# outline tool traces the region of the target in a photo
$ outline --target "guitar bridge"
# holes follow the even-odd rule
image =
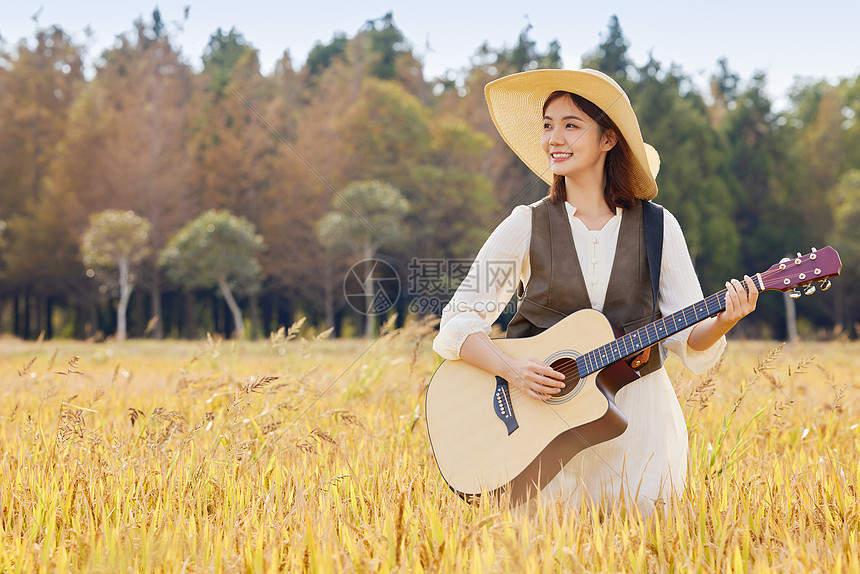
[[[493,404],[494,410],[499,419],[506,425],[508,435],[511,435],[519,426],[513,411],[508,382],[501,377],[496,376],[496,387],[493,400]]]

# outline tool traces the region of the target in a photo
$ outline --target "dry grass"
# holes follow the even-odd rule
[[[757,342],[731,343],[720,368],[700,378],[685,373],[675,361],[668,364],[690,426],[691,450],[687,496],[646,522],[622,510],[603,516],[545,508],[541,519],[489,505],[470,508],[449,493],[432,460],[423,419],[423,390],[437,362],[429,348],[430,328],[417,324],[375,342],[307,340],[285,330],[265,342],[233,344],[229,342],[25,343],[3,340],[0,352],[0,571],[371,572],[566,572],[701,571],[860,572],[858,422],[857,344],[842,342],[785,346]]]

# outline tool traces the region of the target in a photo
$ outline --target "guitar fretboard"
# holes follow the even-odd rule
[[[726,290],[725,289],[696,303],[671,314],[589,352],[577,358],[576,362],[580,379],[628,356],[632,355],[676,333],[724,310]]]

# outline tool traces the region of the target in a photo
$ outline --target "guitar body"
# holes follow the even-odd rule
[[[510,387],[510,406],[501,410],[515,418],[517,427],[512,432],[499,415],[496,377],[479,368],[459,360],[442,362],[432,379],[426,395],[426,417],[432,448],[442,476],[455,492],[468,499],[487,493],[496,496],[508,493],[517,503],[528,499],[547,484],[575,454],[587,447],[619,436],[627,428],[627,420],[614,404],[615,391],[639,376],[625,362],[617,362],[581,379],[575,374],[566,376],[563,396],[542,401],[531,398]],[[494,340],[497,346],[513,358],[535,358],[555,367],[615,338],[611,324],[599,311],[587,309],[574,313],[542,333],[528,338]]]

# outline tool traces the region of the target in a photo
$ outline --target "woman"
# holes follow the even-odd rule
[[[565,378],[539,359],[516,359],[505,354],[489,339],[490,327],[514,293],[515,283],[505,279],[509,269],[520,282],[518,310],[508,328],[508,338],[535,335],[574,311],[588,306],[600,310],[626,333],[703,299],[678,221],[663,209],[660,257],[659,290],[655,307],[647,257],[645,223],[643,203],[656,197],[659,159],[655,150],[643,141],[638,122],[626,94],[614,80],[597,70],[536,70],[505,77],[488,84],[485,91],[491,116],[503,139],[535,173],[551,185],[549,197],[529,206],[520,206],[492,233],[478,255],[466,279],[445,309],[433,349],[445,359],[460,359],[506,379],[512,387],[537,400],[545,400],[560,392]],[[687,468],[687,429],[678,401],[662,363],[663,351],[638,356],[630,363],[643,377],[619,390],[615,401],[628,418],[629,427],[621,436],[579,452],[544,489],[542,495],[567,500],[570,504],[633,501],[647,516],[659,502],[683,492]],[[676,353],[687,367],[698,374],[716,364],[725,346],[725,334],[756,306],[757,291],[750,277],[745,277],[746,288],[736,279],[727,283],[726,310],[666,339],[661,346]]]

